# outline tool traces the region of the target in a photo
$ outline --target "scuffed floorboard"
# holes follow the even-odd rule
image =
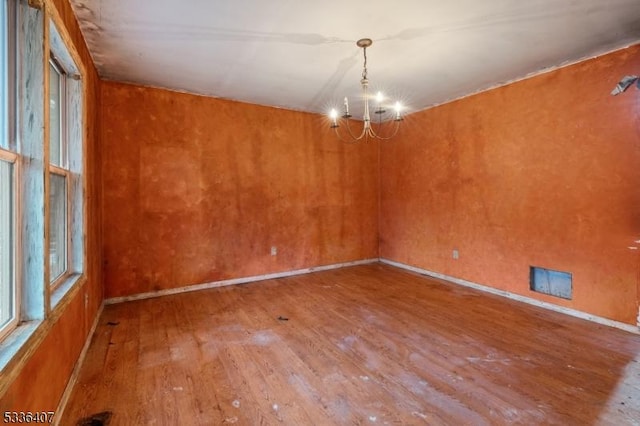
[[[372,264],[254,283],[106,306],[62,423],[72,425],[89,414],[106,410],[113,411],[112,425],[147,424],[296,424],[404,424],[635,425],[640,417],[639,366],[640,336],[378,264]]]

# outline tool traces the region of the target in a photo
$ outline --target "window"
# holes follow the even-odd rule
[[[84,267],[84,92],[77,52],[68,48],[55,23],[55,17],[50,16],[48,26],[42,18],[42,10],[30,7],[26,1],[0,0],[0,370],[59,304],[82,275]],[[10,335],[16,339],[5,339]]]
[[[13,120],[15,116],[13,112],[15,84],[12,79],[14,62],[13,45],[14,36],[13,11],[9,0],[0,0],[0,53],[1,57],[0,66],[0,338],[10,332],[17,324],[19,317],[18,293],[16,275],[15,233],[17,212],[16,197],[16,174],[18,155],[15,148]]]
[[[48,245],[49,283],[52,287],[52,307],[59,300],[60,294],[57,290],[62,283],[68,282],[68,278],[82,272],[84,258],[83,235],[83,146],[82,142],[83,114],[83,101],[82,84],[77,66],[55,25],[50,22],[50,45],[48,75],[49,130],[48,197]]]
[[[68,198],[67,183],[69,176],[66,155],[67,140],[66,135],[67,120],[66,109],[66,74],[58,63],[51,57],[49,64],[49,102],[50,116],[49,151],[50,155],[49,178],[49,251],[50,283],[56,283],[68,272],[67,239],[68,220],[67,209],[67,202]]]
[[[14,174],[13,172],[15,159],[3,151],[0,161],[0,286],[0,330],[4,332],[10,330],[17,320],[16,303],[16,298],[17,294],[14,270],[15,257],[14,248],[14,238],[13,234],[14,224]]]

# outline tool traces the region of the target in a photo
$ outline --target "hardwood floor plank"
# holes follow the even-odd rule
[[[112,425],[180,424],[199,425],[264,425],[476,424],[638,425],[640,420],[640,337],[628,333],[379,264],[372,264],[254,283],[106,306],[62,422],[73,426],[78,419],[101,411],[113,411]]]

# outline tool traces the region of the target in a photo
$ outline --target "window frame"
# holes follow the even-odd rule
[[[58,165],[51,162],[51,110],[49,105],[46,109],[45,162],[46,183],[45,188],[45,201],[46,239],[45,243],[46,289],[46,307],[47,313],[58,304],[84,274],[86,262],[86,201],[85,197],[86,181],[86,89],[82,80],[86,71],[73,45],[55,15],[50,15],[44,28],[47,48],[44,53],[46,58],[45,77],[45,95],[47,104],[52,100],[49,93],[51,81],[49,73],[56,71],[60,77],[60,160]],[[52,276],[51,253],[52,210],[51,197],[51,184],[52,176],[63,176],[66,190],[65,210],[65,270],[57,277]]]
[[[63,169],[68,168],[68,110],[67,79],[70,78],[67,72],[53,54],[53,52],[50,52],[49,65],[55,69],[59,77],[59,88],[58,86],[60,104],[59,107],[59,145],[60,149],[58,153],[60,160],[60,164],[52,164],[56,167]],[[50,147],[51,139],[51,135],[48,142]],[[49,82],[51,82],[51,78],[49,76]],[[48,164],[52,165],[51,160]],[[49,119],[51,123],[51,117]]]
[[[0,373],[25,350],[25,345],[37,344],[43,336],[37,331],[66,306],[86,278],[87,256],[87,157],[87,107],[88,89],[84,82],[87,70],[57,10],[46,2],[42,9],[33,8],[24,0],[0,0],[0,7],[8,12],[1,19],[0,27],[3,37],[0,47],[0,82],[2,122],[0,126],[0,159],[11,162],[12,192],[12,221],[14,225],[11,233],[13,253],[13,318],[4,326],[0,327]],[[56,175],[63,175],[65,184],[65,272],[51,282],[50,247],[50,178]],[[56,70],[64,71],[61,106],[65,109],[60,123],[63,133],[60,165],[50,163],[50,132],[49,61],[53,58]],[[4,119],[11,114],[5,126]],[[29,116],[29,126],[24,120]],[[3,89],[9,81],[8,90]]]
[[[51,237],[49,236],[49,258],[44,260],[49,263],[49,280],[50,292],[54,291],[74,273],[70,255],[72,239],[71,206],[72,202],[71,183],[71,174],[68,156],[69,149],[68,128],[69,123],[68,110],[68,101],[69,101],[67,80],[71,77],[65,69],[55,57],[54,52],[50,50],[49,55],[49,66],[48,70],[49,74],[52,68],[57,72],[59,79],[59,114],[57,118],[59,127],[59,164],[51,163],[51,134],[46,142],[49,147],[48,176],[50,189],[51,175],[62,176],[65,182],[65,230],[64,267],[61,273],[54,277],[51,272]],[[47,201],[48,206],[49,235],[51,234],[51,203],[50,195]],[[53,117],[49,115],[49,132],[51,132],[51,122]],[[48,77],[49,91],[51,86],[51,76]],[[50,102],[50,95],[48,101]]]
[[[65,224],[65,236],[64,259],[64,268],[58,276],[54,277],[50,274],[49,284],[52,291],[59,287],[59,285],[67,279],[73,272],[70,263],[70,255],[71,234],[70,211],[71,197],[69,185],[70,179],[70,173],[68,170],[49,164],[49,179],[51,182],[51,176],[54,175],[64,177],[65,187]],[[51,230],[51,197],[47,201],[49,204],[49,226]],[[50,258],[49,261],[49,267],[51,270]]]
[[[17,83],[16,77],[17,57],[17,10],[15,2],[11,0],[0,0],[4,2],[5,18],[0,26],[0,31],[6,31],[6,45],[1,47],[0,51],[6,55],[6,68],[1,74],[7,79],[0,83],[6,90],[6,100],[2,100],[6,106],[5,116],[6,134],[4,128],[0,130],[7,139],[6,147],[0,144],[0,160],[12,164],[11,201],[11,254],[12,318],[5,324],[0,326],[0,342],[16,329],[21,320],[21,264],[22,256],[20,235],[18,231],[22,225],[22,213],[20,192],[21,188],[21,157],[18,150],[16,121],[17,117],[16,103]]]
[[[0,148],[0,160],[12,164],[11,201],[11,246],[10,250],[11,266],[11,274],[12,298],[11,302],[12,308],[12,317],[8,322],[0,326],[0,341],[9,334],[16,328],[20,321],[20,288],[18,276],[19,264],[18,257],[19,253],[19,239],[17,233],[21,213],[18,201],[19,181],[19,154]]]

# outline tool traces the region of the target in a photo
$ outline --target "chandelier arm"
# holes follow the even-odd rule
[[[375,137],[381,140],[389,140],[395,137],[397,134],[399,130],[400,126],[400,121],[402,120],[394,120],[395,124],[394,129],[392,134],[384,136],[382,136],[376,133]]]
[[[377,117],[378,115],[378,120],[375,127],[372,125],[372,130],[373,132],[376,136],[378,138],[381,131],[384,125],[383,121],[382,120],[382,116],[383,114],[376,113]]]
[[[375,121],[372,121],[371,128],[371,132],[375,138],[378,138],[378,135],[382,127],[382,114],[376,112],[376,114],[378,118],[377,123]]]
[[[353,137],[351,137],[348,139],[343,138],[338,129],[338,127],[337,125],[334,129],[336,135],[341,142],[348,144],[353,144],[357,143],[360,139],[357,139]]]
[[[366,132],[366,128],[363,127],[363,131],[361,132],[359,136],[355,136],[352,131],[349,122],[350,124],[350,120],[347,117],[345,127],[346,127],[351,138],[356,141],[360,140],[364,137]]]

